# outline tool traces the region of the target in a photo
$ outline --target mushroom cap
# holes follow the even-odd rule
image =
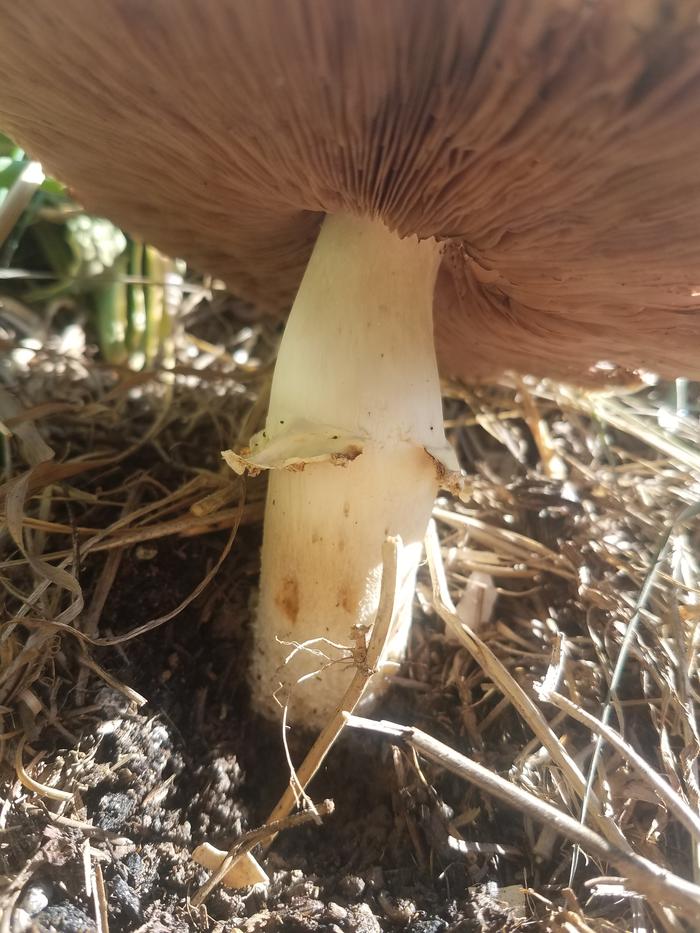
[[[39,0],[23,4],[0,0],[0,125],[54,174],[71,185],[89,210],[109,216],[128,231],[222,278],[241,296],[273,311],[290,307],[324,213],[343,211],[379,217],[401,236],[439,237],[447,244],[436,291],[435,322],[442,374],[459,378],[488,377],[505,367],[586,382],[600,359],[670,375],[700,376],[700,0],[380,0]]]

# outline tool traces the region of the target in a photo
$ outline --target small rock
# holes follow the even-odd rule
[[[249,892],[245,895],[244,900],[245,908],[250,918],[260,913],[263,909],[267,899],[267,886],[264,884],[256,884],[251,886]]]
[[[328,920],[332,922],[345,920],[348,914],[348,911],[340,905],[332,901],[328,903],[326,910],[326,916]]]
[[[234,892],[220,885],[212,892],[207,901],[207,909],[211,917],[220,920],[231,920],[237,918],[244,909],[243,899],[238,892]]]
[[[346,926],[348,933],[382,933],[381,926],[369,907],[366,903],[360,903],[349,908]]]
[[[349,900],[357,900],[363,895],[366,886],[364,881],[360,876],[349,874],[341,879],[338,886],[340,893]]]
[[[52,889],[49,884],[41,882],[36,882],[27,886],[20,902],[19,907],[31,916],[34,916],[46,908],[49,904],[51,899]]]
[[[156,724],[150,733],[149,739],[153,750],[157,751],[163,748],[170,748],[171,744],[172,744],[167,730],[162,724]]]
[[[142,832],[150,829],[153,823],[153,817],[149,814],[145,813],[141,815],[139,823],[139,827]]]
[[[31,933],[32,929],[36,929],[29,914],[23,908],[16,908],[12,914],[11,928],[10,926],[11,933]]]
[[[112,880],[110,894],[118,905],[122,913],[135,921],[142,921],[142,910],[140,898],[131,886],[122,878],[118,876]]]
[[[408,899],[404,898],[394,898],[388,891],[384,890],[377,895],[377,900],[387,918],[393,922],[404,924],[408,923],[416,912],[416,905]]]
[[[133,851],[126,854],[122,861],[122,865],[126,870],[128,874],[130,883],[137,887],[143,884],[149,873],[146,868],[143,858],[138,852]]]
[[[316,899],[303,897],[295,897],[290,900],[290,908],[294,913],[306,918],[317,916],[323,912],[325,907],[322,901]]]
[[[267,909],[256,913],[243,922],[241,929],[244,933],[253,933],[260,930],[269,929],[271,917],[271,913]]]
[[[431,918],[424,918],[415,920],[407,927],[407,933],[443,933],[447,927],[447,922],[443,919],[436,916]]]
[[[306,879],[291,885],[287,890],[285,894],[285,899],[291,899],[297,897],[304,897],[318,900],[320,896],[320,887],[309,879]]]
[[[80,908],[68,901],[64,901],[59,903],[50,905],[35,918],[40,930],[45,930],[49,933],[97,933],[95,922]]]
[[[134,812],[135,806],[135,799],[124,792],[111,792],[103,795],[99,802],[95,822],[101,828],[108,831],[118,831],[124,826]]]

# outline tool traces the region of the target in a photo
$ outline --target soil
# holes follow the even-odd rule
[[[497,873],[487,860],[455,856],[447,844],[443,800],[399,779],[405,772],[379,740],[346,735],[312,786],[314,798],[333,797],[336,812],[319,827],[300,828],[283,834],[264,864],[273,882],[237,894],[219,886],[199,912],[182,906],[207,876],[189,859],[192,848],[204,840],[225,849],[245,828],[261,824],[286,784],[288,773],[278,728],[255,717],[248,708],[245,665],[248,603],[255,576],[255,539],[235,553],[252,555],[249,567],[232,555],[217,577],[217,585],[170,624],[120,648],[96,650],[94,659],[121,681],[149,698],[139,711],[119,691],[103,686],[85,697],[85,704],[99,706],[100,716],[80,738],[82,799],[86,818],[95,828],[91,844],[103,853],[110,931],[262,930],[370,933],[380,930],[403,930],[420,933],[518,928],[489,886],[519,881],[506,862]],[[159,545],[145,552],[135,549],[122,564],[101,623],[102,631],[118,635],[181,601],[203,576],[224,540]],[[58,833],[38,811],[31,826],[20,827],[28,839],[41,838],[36,869],[20,903],[27,911],[46,900],[46,907],[32,915],[33,929],[70,933],[97,930],[86,895],[80,851],[85,835],[79,830]],[[400,689],[388,696],[377,715],[411,722],[424,694]],[[303,754],[305,739],[296,735],[291,742],[297,757]]]
[[[46,480],[24,504],[29,538],[48,563],[66,548],[86,605],[59,638],[52,625],[76,600],[74,589],[54,585],[42,604],[33,597],[38,575],[7,536],[0,591],[9,622],[0,642],[0,662],[21,672],[3,683],[13,707],[0,706],[0,750],[4,798],[0,799],[0,921],[0,933],[151,933],[263,931],[338,933],[576,930],[609,933],[631,929],[639,903],[633,894],[592,893],[585,882],[615,870],[609,864],[581,858],[573,891],[567,887],[572,845],[457,778],[379,737],[346,730],[309,788],[314,801],[333,799],[334,813],[321,822],[284,831],[261,859],[271,884],[234,892],[219,885],[198,909],[190,900],[208,877],[190,856],[201,841],[226,849],[247,830],[262,826],[290,778],[279,726],[259,719],[250,710],[246,666],[258,575],[263,487],[260,479],[248,482],[246,510],[231,552],[201,595],[156,628],[111,647],[89,647],[81,640],[112,553],[122,554],[93,633],[103,639],[126,635],[186,602],[219,560],[229,538],[233,500],[217,505],[211,526],[193,528],[192,507],[201,495],[226,492],[219,453],[264,413],[265,366],[227,370],[216,358],[200,370],[183,356],[176,383],[147,374],[117,374],[86,359],[73,365],[48,347],[45,367],[18,376],[11,389],[40,424],[61,468],[77,464],[76,472]],[[476,570],[495,575],[497,607],[479,633],[531,699],[564,642],[569,647],[560,690],[599,717],[625,628],[656,553],[660,534],[696,496],[697,478],[682,458],[669,459],[639,439],[637,410],[631,436],[603,429],[595,407],[545,386],[537,400],[542,422],[534,424],[512,387],[467,391],[446,400],[446,416],[473,489],[467,514],[481,524],[481,536],[447,519],[439,529],[453,598],[464,595]],[[578,804],[509,701],[467,652],[448,636],[434,612],[426,568],[419,573],[412,641],[405,667],[372,717],[416,726],[555,805],[578,815]],[[682,597],[661,578],[619,687],[626,738],[694,801],[692,762],[698,754],[677,659],[686,659],[686,681],[695,685],[694,650],[697,580]],[[640,854],[683,875],[689,875],[689,838],[620,757],[607,748],[600,766],[611,816]],[[121,545],[119,520],[132,506],[131,493],[155,509],[140,526],[151,531],[173,519],[185,523],[161,536]],[[542,712],[582,768],[590,761],[591,733],[543,703]],[[287,735],[294,762],[300,763],[313,737],[294,729]],[[115,550],[79,550],[93,529],[105,530]],[[32,789],[31,778],[73,795],[70,804]],[[90,895],[92,874],[104,883],[104,918]],[[32,475],[16,449],[4,467],[20,477]],[[273,350],[275,340],[246,323],[247,338]],[[566,459],[567,470],[543,468],[548,450]],[[98,450],[113,458],[83,471],[83,458]],[[660,399],[650,393],[637,403],[645,415]],[[59,417],[46,419],[46,404],[58,401]],[[699,547],[696,529],[687,544]]]

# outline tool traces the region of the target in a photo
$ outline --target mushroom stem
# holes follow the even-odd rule
[[[405,653],[416,574],[425,532],[441,476],[455,458],[444,436],[439,382],[433,343],[432,301],[441,248],[434,240],[401,239],[376,220],[337,215],[325,219],[294,304],[279,351],[265,431],[253,439],[249,458],[226,457],[235,469],[272,469],[266,509],[253,676],[253,701],[263,714],[280,714],[272,694],[280,683],[293,686],[289,711],[293,719],[317,727],[332,714],[354,672],[345,652],[345,664],[328,665],[327,659],[344,655],[327,643],[352,646],[352,625],[373,623],[380,590],[382,545],[387,535],[399,535],[403,540],[396,614],[384,659],[400,659]],[[283,664],[295,645],[310,643],[311,651],[298,651],[288,666]],[[318,674],[299,682],[299,678],[320,669]]]

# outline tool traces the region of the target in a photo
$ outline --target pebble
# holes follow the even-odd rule
[[[340,893],[349,900],[356,900],[362,896],[366,887],[365,882],[360,876],[356,875],[348,874],[341,879],[338,886]]]
[[[63,933],[97,933],[97,928],[93,920],[80,908],[68,901],[64,901],[59,903],[50,905],[37,915],[36,922],[40,930],[47,929]]]
[[[140,898],[134,889],[122,878],[117,876],[110,885],[110,894],[119,906],[122,913],[134,921],[142,922],[142,911]]]
[[[12,918],[11,933],[30,933],[33,927],[35,928],[30,915],[23,908],[16,908],[12,914]]]
[[[255,931],[262,930],[269,928],[271,915],[269,910],[264,910],[259,912],[258,912],[243,922],[240,929],[243,933],[255,933]]]
[[[136,802],[131,795],[121,792],[108,792],[101,797],[95,816],[95,823],[102,829],[109,831],[120,831],[132,815],[136,807]]]
[[[296,897],[304,897],[317,900],[320,898],[321,888],[311,880],[306,879],[290,885],[285,893],[285,898],[290,900]]]
[[[31,916],[38,914],[47,907],[51,899],[51,886],[45,883],[40,882],[31,884],[26,888],[19,905],[19,907]]]
[[[447,922],[440,918],[425,918],[413,921],[408,928],[407,933],[443,933],[447,927]]]
[[[416,905],[411,901],[405,898],[395,898],[386,890],[378,892],[377,900],[387,918],[393,922],[404,924],[408,923],[416,912]]]
[[[349,915],[347,925],[347,929],[353,933],[382,933],[382,929],[377,919],[372,912],[369,906],[365,903],[361,903],[352,907],[348,911]]]
[[[324,904],[321,900],[300,896],[292,898],[289,902],[289,908],[295,914],[305,917],[313,917],[317,916],[323,912],[325,908]]]
[[[332,901],[328,903],[326,910],[326,914],[329,921],[342,921],[347,918],[348,912],[345,908],[338,904]]]

